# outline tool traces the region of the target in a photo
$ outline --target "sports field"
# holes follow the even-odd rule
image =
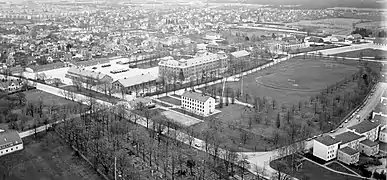
[[[308,96],[319,93],[328,86],[331,85],[345,77],[353,74],[358,71],[358,67],[334,63],[332,60],[313,59],[305,60],[301,59],[285,61],[281,64],[272,67],[249,75],[243,78],[243,95],[248,94],[252,97],[262,97],[267,96],[271,97],[277,101],[286,104],[294,104],[301,100],[307,100]],[[228,82],[226,86],[235,90],[241,88],[241,82]],[[244,101],[244,98],[240,100]]]

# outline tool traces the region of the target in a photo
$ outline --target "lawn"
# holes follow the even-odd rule
[[[71,86],[67,86],[61,87],[61,88],[69,91],[81,94],[86,96],[90,96],[90,95],[96,98],[97,99],[115,104],[122,100],[119,99],[119,98],[112,96],[107,95],[100,92],[95,91],[86,89],[81,87],[79,91],[76,86],[70,85]]]
[[[30,137],[23,139],[25,146],[23,150],[4,156],[0,157],[0,177],[12,180],[38,179],[45,180],[43,179],[62,180],[91,180],[89,179],[97,180],[102,179],[91,167],[87,162],[75,155],[74,151],[67,146],[54,132],[38,134],[37,138]]]
[[[336,163],[337,162],[333,162],[328,165],[326,166],[334,170],[341,172],[350,174],[354,174],[355,175],[354,173],[350,171],[346,168],[340,164]]]
[[[340,57],[358,58],[361,52],[363,54],[363,58],[367,58],[376,59],[380,58],[381,59],[386,59],[387,57],[387,51],[385,51],[377,49],[368,48],[366,49],[359,50],[346,52],[337,54],[334,55]]]
[[[40,90],[35,89],[33,90],[32,90],[25,92],[24,93],[28,102],[39,103],[37,102],[42,101],[45,107],[46,106],[55,105],[59,106],[72,105],[78,105],[79,103],[69,100],[66,99],[59,96],[54,95]]]
[[[301,48],[295,51],[288,52],[291,54],[305,53],[310,52],[322,50],[335,48],[340,47],[342,46],[332,45],[326,45],[322,46],[310,47],[305,48]]]
[[[345,77],[350,76],[359,71],[357,67],[350,65],[333,63],[333,61],[320,59],[309,59],[303,60],[302,58],[289,60],[277,65],[243,77],[243,95],[237,98],[237,99],[254,105],[254,97],[264,98],[268,104],[275,104],[275,108],[269,107],[262,117],[256,118],[255,109],[251,109],[240,105],[230,105],[219,108],[222,112],[216,116],[217,123],[219,128],[218,132],[225,140],[220,142],[231,149],[261,151],[271,149],[276,147],[277,143],[273,141],[273,135],[277,128],[275,126],[277,114],[280,114],[282,123],[286,114],[282,111],[282,107],[289,108],[293,106],[299,108],[305,112],[313,112],[312,106],[308,104],[310,97],[319,94],[328,86],[333,84]],[[356,87],[356,83],[351,82],[340,87],[338,92],[328,96],[335,96],[352,90]],[[240,91],[241,82],[227,82],[225,89],[229,91],[229,96],[231,91],[235,93]],[[198,132],[208,130],[212,122],[204,121],[206,122],[195,125],[194,128]],[[309,128],[312,135],[318,134],[322,132],[314,122]],[[209,93],[215,89],[221,89],[221,84],[199,89]],[[244,143],[244,132],[255,138],[250,138]],[[287,135],[285,130],[282,128],[278,131],[284,138]],[[332,118],[331,123],[336,124],[340,122],[340,118]],[[300,115],[297,122],[301,124],[303,119]],[[278,143],[285,143],[286,139],[281,139]]]
[[[200,120],[196,118],[191,116],[185,115],[181,113],[173,111],[163,111],[162,114],[173,121],[177,124],[181,125],[185,127],[191,126],[193,125],[201,122]]]
[[[336,173],[321,167],[309,161],[305,160],[302,163],[302,167],[297,171],[296,172],[292,172],[289,170],[283,170],[285,173],[290,174],[295,177],[299,179],[307,178],[313,180],[335,180],[333,179],[342,180],[361,180],[361,178],[351,177],[353,176],[348,176]],[[282,160],[277,160],[270,162],[270,166],[273,168],[278,170],[278,166],[279,162],[284,159],[280,159]],[[290,165],[290,162],[285,162],[289,165]]]
[[[159,100],[175,105],[180,106],[181,104],[181,100],[179,100],[176,98],[171,97],[167,96],[163,96],[165,97],[158,98]]]

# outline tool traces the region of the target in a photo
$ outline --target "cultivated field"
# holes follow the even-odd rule
[[[346,52],[342,53],[335,54],[336,56],[341,57],[359,58],[360,54],[364,55],[363,56],[363,58],[371,59],[375,59],[375,57],[382,58],[380,59],[385,59],[387,56],[387,51],[382,50],[378,49],[368,48],[367,49],[363,49],[359,50]]]
[[[27,179],[46,180],[96,180],[103,179],[82,159],[75,155],[74,151],[69,148],[54,132],[38,134],[37,138],[30,137],[23,139],[25,147],[23,150],[1,157],[0,158],[0,176],[2,179],[13,180],[23,180]]]

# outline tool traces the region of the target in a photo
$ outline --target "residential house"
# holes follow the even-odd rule
[[[23,148],[23,142],[18,132],[14,131],[4,131],[0,132],[0,156],[3,156],[10,153],[24,149]]]
[[[378,138],[380,124],[376,122],[370,122],[372,121],[365,120],[356,125],[349,127],[348,130],[361,136],[365,136],[368,139],[372,141],[376,141]]]
[[[196,92],[190,91],[186,91],[182,94],[181,99],[181,107],[184,109],[199,115],[206,116],[212,114],[215,110],[215,99],[209,96],[204,95]]]
[[[362,135],[359,135],[353,132],[349,131],[345,132],[344,132],[335,136],[335,140],[336,139],[342,142],[339,145],[339,149],[346,147],[349,147],[355,150],[359,150],[359,146],[360,141],[362,141],[366,139],[366,137]]]
[[[84,83],[88,86],[100,86],[96,88],[98,88],[101,87],[105,89],[109,87],[111,84],[113,80],[113,78],[108,75],[104,74],[100,72],[91,71],[84,68],[78,67],[70,67],[65,76],[65,77],[73,80],[74,81],[78,81],[82,83]]]
[[[379,136],[379,141],[385,143],[387,143],[387,128],[385,128],[381,130]]]
[[[0,90],[1,90],[5,92],[11,93],[12,92],[18,91],[24,84],[24,82],[20,79],[2,79],[0,82]]]
[[[372,141],[368,139],[361,141],[360,144],[360,152],[361,152],[367,155],[368,156],[373,156],[379,153],[379,143],[376,141]]]
[[[372,119],[371,122],[372,122],[376,123],[380,125],[380,129],[382,129],[387,128],[387,117],[379,115],[375,115]]]
[[[152,88],[154,88],[156,84],[156,81],[158,77],[153,76],[150,74],[143,74],[132,77],[126,77],[122,79],[117,80],[112,83],[113,90],[117,91],[115,92],[127,93],[132,94],[130,93],[135,91],[136,95],[140,92],[144,93],[147,92],[145,91],[150,92]]]
[[[363,38],[362,35],[358,34],[352,34],[346,37],[348,38],[346,39],[350,40],[357,41]]]
[[[359,161],[359,157],[360,155],[359,151],[357,151],[349,147],[345,147],[338,150],[338,152],[337,159],[342,162],[348,165],[356,163]]]
[[[336,138],[329,136],[324,136],[322,137],[316,138],[313,142],[313,155],[317,157],[326,161],[328,161],[332,160],[336,158],[337,154],[338,147],[341,141],[336,139]]]

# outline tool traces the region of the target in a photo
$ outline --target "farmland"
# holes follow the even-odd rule
[[[284,124],[294,123],[306,132],[292,135],[296,136],[302,136],[304,138],[327,131],[335,126],[353,105],[346,105],[345,109],[332,108],[334,117],[329,117],[329,122],[318,122],[323,118],[316,115],[320,108],[328,106],[320,103],[321,93],[326,93],[323,98],[333,99],[339,96],[349,98],[349,94],[354,94],[358,84],[354,75],[358,74],[359,70],[354,62],[342,63],[338,63],[325,59],[317,59],[309,57],[305,59],[299,57],[281,63],[272,67],[243,77],[243,92],[241,96],[241,80],[238,82],[226,82],[225,94],[229,97],[235,96],[237,100],[252,104],[256,107],[251,108],[226,102],[219,109],[221,113],[216,115],[214,118],[192,126],[198,136],[202,138],[206,131],[209,131],[221,138],[220,143],[232,150],[245,151],[262,151],[274,148],[279,144],[288,142],[289,132],[289,126]],[[222,88],[220,84],[199,89],[210,95],[219,94]],[[351,77],[351,81],[346,81],[333,90],[326,91],[327,87],[333,85],[347,77]],[[276,140],[272,137],[279,135],[285,138]],[[360,97],[352,97],[350,98],[355,98],[354,102],[360,102]]]
[[[0,158],[0,177],[7,179],[17,180],[30,179],[41,179],[64,180],[71,180],[75,179],[80,180],[98,180],[102,179],[91,167],[91,166],[78,156],[53,132],[44,133],[38,134],[36,138],[30,137],[23,139],[25,147],[24,150],[20,151],[1,157]]]
[[[385,59],[387,56],[387,51],[377,49],[367,48],[368,49],[363,49],[359,50],[346,52],[337,54],[334,55],[340,57],[358,58],[362,55],[362,58],[373,59],[379,59],[377,58]]]
[[[314,30],[311,32],[323,32],[332,34],[345,35],[349,34],[351,31],[352,27],[352,23],[357,23],[361,21],[361,19],[340,18],[333,18],[329,19],[311,20],[304,20],[297,22],[293,23],[289,23],[286,25],[297,27],[308,28]]]

